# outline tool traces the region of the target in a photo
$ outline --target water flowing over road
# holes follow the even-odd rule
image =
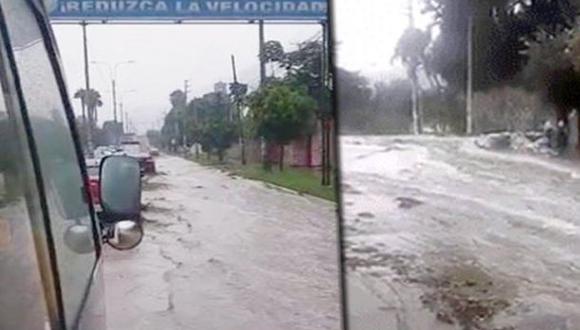
[[[108,329],[200,329],[307,330],[326,329],[337,330],[341,328],[339,260],[336,211],[333,203],[270,188],[261,183],[237,178],[177,157],[162,156],[156,160],[160,174],[150,179],[144,188],[145,220],[145,240],[136,250],[120,252],[107,249],[105,255],[105,276]]]
[[[352,330],[369,329],[433,330],[438,329],[522,329],[528,330],[580,329],[580,176],[580,167],[572,162],[541,157],[484,151],[475,146],[472,139],[427,137],[341,137],[341,146],[344,213],[345,223],[350,323]]]

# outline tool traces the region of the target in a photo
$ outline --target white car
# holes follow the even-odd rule
[[[98,146],[94,151],[94,155],[96,159],[100,159],[113,154],[115,153],[115,147],[111,146]]]

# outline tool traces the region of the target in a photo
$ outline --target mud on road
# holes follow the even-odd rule
[[[580,329],[580,220],[577,216],[580,212],[580,167],[570,163],[553,163],[546,160],[479,150],[470,139],[422,137],[343,137],[341,141],[343,196],[346,265],[350,284],[347,292],[353,302],[349,304],[351,328],[355,330],[372,328],[381,320],[384,329],[417,330],[481,329],[486,330],[567,330]],[[355,303],[366,305],[366,310],[358,309]]]
[[[340,329],[341,324],[338,244],[336,238],[337,221],[334,204],[322,200],[269,189],[260,183],[231,177],[218,171],[200,166],[180,158],[164,156],[157,159],[158,168],[165,174],[152,177],[143,187],[145,239],[136,250],[121,252],[106,249],[105,254],[105,275],[108,329],[220,329],[293,330]]]

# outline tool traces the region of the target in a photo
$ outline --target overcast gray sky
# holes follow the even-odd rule
[[[258,25],[88,25],[89,58],[93,61],[107,62],[112,66],[116,63],[131,60],[136,64],[118,66],[117,74],[118,102],[122,99],[124,110],[128,112],[137,129],[142,132],[160,122],[164,112],[170,110],[169,95],[174,89],[183,89],[185,79],[190,81],[190,96],[200,96],[213,90],[213,83],[220,81],[231,82],[232,74],[230,55],[235,54],[238,68],[239,81],[255,86],[259,80],[258,43]],[[63,60],[68,86],[71,93],[84,86],[82,31],[80,26],[72,25],[53,25]],[[266,40],[274,39],[281,41],[286,49],[292,49],[298,43],[315,35],[321,31],[320,25],[266,25],[265,30]],[[101,92],[105,104],[100,110],[99,121],[110,120],[113,116],[110,72],[105,65],[91,65],[91,86]],[[80,112],[80,104],[78,100],[73,100],[76,111]],[[134,93],[122,93],[133,89]]]
[[[117,62],[133,60],[136,64],[120,66],[117,75],[119,100],[131,117],[133,122],[141,132],[159,123],[165,111],[170,108],[168,96],[174,89],[182,89],[186,78],[190,81],[191,91],[190,96],[198,96],[211,91],[216,81],[232,81],[230,54],[235,54],[237,63],[239,80],[257,86],[259,78],[258,47],[258,25],[89,25],[88,30],[90,60],[109,63],[112,67]],[[336,64],[347,69],[360,72],[374,80],[387,80],[405,74],[400,65],[390,66],[390,59],[398,39],[408,25],[408,18],[404,13],[410,0],[334,0],[336,49]],[[82,42],[81,26],[54,25],[71,93],[84,86]],[[267,25],[265,29],[266,40],[274,39],[281,41],[286,48],[292,48],[299,42],[309,38],[320,32],[320,26],[286,25]],[[102,93],[104,104],[100,112],[100,121],[113,119],[110,73],[105,65],[91,65],[91,85]],[[426,20],[418,17],[418,25],[424,25]],[[79,112],[80,104],[76,99],[74,104]],[[133,89],[134,93],[122,93]]]

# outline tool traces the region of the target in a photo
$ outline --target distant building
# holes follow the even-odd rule
[[[228,92],[228,84],[223,82],[219,82],[214,84],[214,92],[219,93],[227,94]]]

